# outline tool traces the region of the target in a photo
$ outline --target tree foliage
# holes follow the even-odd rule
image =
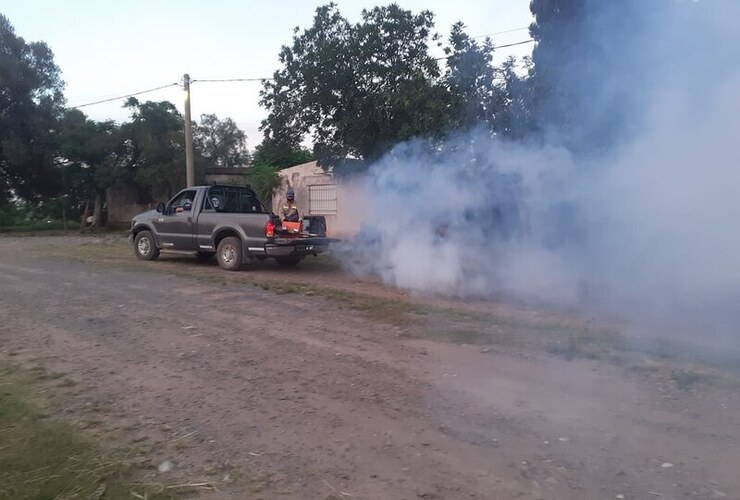
[[[586,0],[531,0],[530,9],[535,19],[530,28],[531,35],[537,42],[532,55],[534,66],[532,103],[542,124],[547,127],[566,128],[572,125],[576,113],[574,109],[579,97],[570,90],[579,88],[577,74],[586,69],[577,67],[583,61],[576,53],[584,49],[579,43],[582,21]]]
[[[277,143],[267,138],[255,148],[250,169],[250,181],[253,188],[261,200],[268,201],[281,185],[282,181],[278,172],[282,169],[311,161],[315,158],[310,151],[300,146]]]
[[[511,113],[508,106],[510,98],[508,92],[506,76],[516,76],[513,68],[514,62],[510,61],[508,66],[503,70],[494,66],[492,62],[493,46],[491,40],[486,38],[481,44],[465,32],[463,23],[459,23],[453,25],[449,38],[449,45],[445,50],[447,56],[446,82],[451,92],[453,108],[450,112],[456,120],[455,127],[465,129],[485,123],[494,135],[510,135],[513,126]]]
[[[131,97],[124,105],[131,110],[131,121],[123,124],[121,130],[126,159],[118,173],[118,181],[133,182],[138,186],[143,201],[148,201],[150,197],[156,198],[169,197],[186,185],[184,138],[184,120],[173,104],[167,101],[157,102],[148,101],[142,103]]]
[[[27,42],[16,34],[9,20],[0,14],[0,203],[10,200],[12,194],[25,199],[32,200],[59,194],[60,174],[54,163],[56,144],[56,135],[64,103],[62,82],[59,68],[55,65],[53,53],[44,42]]]
[[[527,76],[518,76],[513,59],[500,68],[493,64],[492,55],[494,48],[490,40],[478,41],[467,34],[462,23],[453,25],[443,59],[430,55],[430,46],[443,44],[434,31],[433,13],[426,11],[414,13],[395,4],[363,11],[360,22],[353,24],[343,17],[334,3],[317,8],[312,26],[302,31],[296,27],[291,45],[282,47],[279,58],[283,68],[274,73],[274,80],[265,82],[260,101],[269,113],[262,126],[267,142],[289,149],[297,147],[306,136],[311,138],[317,158],[324,164],[339,166],[359,160],[374,160],[399,143],[414,138],[428,138],[434,147],[443,145],[446,137],[461,130],[483,125],[494,135],[520,137],[532,128],[530,106],[531,91]]]
[[[649,104],[641,90],[656,66],[655,47],[641,47],[645,33],[654,32],[655,27],[651,23],[668,15],[672,8],[684,2],[656,2],[645,16],[645,2],[634,1],[604,2],[593,0],[532,0],[531,7],[535,20],[530,29],[533,37],[537,42],[533,54],[532,103],[538,120],[551,136],[560,136],[562,143],[573,151],[586,153],[607,148],[633,133],[640,127],[635,111]],[[672,45],[667,41],[665,47]]]
[[[443,148],[448,135],[483,125],[491,135],[520,138],[530,134],[544,113],[566,120],[571,95],[561,91],[565,73],[556,64],[558,52],[571,43],[562,30],[577,27],[578,11],[587,0],[532,0],[531,9],[537,19],[531,30],[538,43],[528,75],[521,75],[513,58],[498,68],[492,63],[493,44],[470,37],[461,22],[453,26],[445,45],[445,57],[432,56],[431,49],[444,43],[434,31],[434,16],[430,11],[412,12],[395,4],[363,10],[359,22],[349,22],[333,3],[318,8],[308,29],[295,29],[291,42],[279,51],[280,68],[261,90],[261,103],[269,112],[261,127],[265,136],[250,158],[245,135],[232,119],[205,114],[194,127],[196,179],[201,182],[206,166],[227,167],[251,165],[254,188],[267,199],[279,185],[278,169],[317,159],[324,165],[361,168],[403,141],[424,137],[435,150]],[[185,184],[184,118],[170,102],[141,102],[132,97],[124,105],[132,113],[129,121],[119,124],[91,120],[78,110],[64,110],[63,85],[51,51],[43,42],[29,43],[16,35],[8,20],[0,15],[0,203],[18,197],[31,205],[64,193],[70,205],[78,209],[92,200],[100,211],[106,191],[120,186],[135,187],[141,204],[171,196]],[[307,138],[313,142],[313,152],[302,146]]]
[[[257,194],[260,200],[268,201],[280,187],[282,182],[278,168],[267,164],[254,165],[250,169],[250,182],[252,187]]]
[[[265,165],[281,169],[309,162],[315,159],[311,151],[303,147],[294,145],[277,143],[268,139],[266,139],[255,148],[252,160],[252,166],[258,166]]]
[[[62,169],[63,185],[64,192],[68,199],[68,205],[76,214],[93,199],[96,222],[100,222],[105,190],[115,185],[119,170],[127,162],[126,149],[120,127],[111,121],[97,122],[86,117],[81,111],[75,109],[66,111],[62,120],[59,140],[58,159]]]
[[[261,127],[267,140],[296,147],[305,135],[310,135],[320,158],[355,157],[369,159],[377,157],[398,142],[415,137],[440,135],[447,126],[447,90],[439,81],[439,66],[427,49],[433,40],[433,14],[428,11],[415,14],[394,4],[362,11],[362,21],[353,24],[343,17],[334,3],[317,9],[312,26],[302,32],[296,29],[291,46],[282,47],[279,58],[283,67],[274,73],[274,80],[265,82],[260,101],[270,114]]]
[[[194,126],[194,148],[198,153],[207,166],[223,168],[244,167],[248,165],[250,158],[246,143],[246,135],[231,118],[220,119],[214,114],[203,114],[200,118],[200,122]]]

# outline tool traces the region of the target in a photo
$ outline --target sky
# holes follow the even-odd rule
[[[278,55],[281,46],[290,43],[295,26],[305,28],[311,24],[315,7],[329,2],[312,0],[274,0],[270,1],[228,0],[193,1],[149,0],[104,1],[98,0],[0,0],[0,13],[8,17],[17,34],[29,41],[44,41],[51,47],[65,82],[68,105],[74,106],[178,82],[186,72],[194,79],[270,77],[279,66]],[[476,36],[527,27],[531,21],[528,0],[498,0],[455,2],[447,0],[397,0],[398,5],[416,12],[427,9],[435,13],[437,31],[446,36],[451,25],[458,21],[465,22],[469,35]],[[258,127],[266,113],[259,105],[260,82],[196,83],[191,88],[192,114],[195,119],[204,113],[216,113],[220,118],[231,117],[248,134],[248,147],[252,148],[262,140]],[[119,101],[81,108],[93,119],[124,121],[129,117]],[[344,16],[353,21],[359,20],[362,9],[389,3],[369,0],[335,0]],[[170,100],[183,112],[183,91],[175,86],[140,96],[140,100]],[[529,39],[528,30],[521,30],[493,35],[494,44],[502,45]],[[497,63],[512,55],[519,58],[530,53],[532,44],[502,49],[495,55]]]

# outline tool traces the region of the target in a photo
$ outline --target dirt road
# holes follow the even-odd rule
[[[215,266],[199,266],[193,259],[139,264],[130,256],[132,266],[77,261],[36,253],[48,245],[95,245],[94,240],[0,238],[0,340],[2,352],[26,363],[41,363],[73,382],[55,387],[66,407],[59,417],[78,420],[103,441],[138,446],[151,470],[151,480],[212,481],[220,490],[201,494],[204,498],[371,499],[685,499],[740,498],[740,395],[734,377],[713,371],[679,370],[667,360],[636,357],[627,363],[567,357],[503,339],[517,315],[535,317],[541,313],[502,304],[475,305],[507,320],[474,325],[465,305],[431,299],[408,299],[409,311],[428,304],[447,314],[396,321],[381,314],[347,306],[341,299],[342,291],[383,297],[403,306],[407,295],[325,270],[281,272],[266,265],[255,273],[262,281],[315,280],[337,294],[277,291],[225,278]],[[452,342],[439,332],[465,322],[476,328],[470,344]],[[156,466],[167,459],[175,465],[171,472],[157,472]],[[546,328],[532,328],[532,335],[548,335]],[[162,272],[173,268],[196,274]]]

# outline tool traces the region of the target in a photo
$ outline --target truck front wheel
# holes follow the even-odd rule
[[[225,237],[218,245],[216,255],[219,266],[224,270],[233,271],[239,268],[242,262],[242,248],[241,241],[235,237]]]
[[[135,253],[138,259],[151,261],[157,259],[160,253],[152,234],[150,231],[145,230],[138,233],[134,239],[134,247]]]

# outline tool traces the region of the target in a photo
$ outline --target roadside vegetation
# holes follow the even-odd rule
[[[48,204],[33,208],[20,203],[4,207],[0,207],[0,233],[24,233],[53,231],[57,232],[62,231],[70,231],[79,230],[80,226],[79,222],[75,220],[70,220],[65,217],[61,217],[61,211],[56,208],[53,202],[50,207]]]
[[[97,442],[72,423],[54,418],[55,402],[47,396],[50,387],[62,385],[69,387],[74,383],[62,374],[48,373],[42,368],[24,369],[19,365],[5,360],[0,362],[0,498],[14,499],[99,498],[130,498],[136,488],[130,486],[135,473],[125,456],[105,449]]]
[[[38,251],[45,256],[82,262],[93,265],[161,273],[225,286],[242,284],[280,295],[296,294],[327,301],[337,307],[353,311],[372,321],[387,324],[398,337],[478,346],[485,352],[501,349],[523,349],[530,352],[557,356],[566,360],[602,360],[640,374],[664,371],[682,388],[690,388],[697,384],[713,380],[710,376],[693,376],[697,371],[694,365],[713,367],[728,373],[737,371],[738,359],[709,356],[676,342],[642,340],[625,335],[621,325],[572,313],[552,311],[546,307],[534,308],[505,301],[481,304],[474,301],[464,301],[430,297],[414,297],[400,291],[380,292],[370,287],[361,291],[347,285],[353,282],[341,273],[341,263],[328,254],[302,261],[298,272],[280,270],[268,261],[257,264],[256,272],[247,269],[234,273],[221,273],[214,263],[199,263],[191,257],[163,254],[157,262],[138,261],[129,243],[122,238],[110,236],[97,241],[49,246]],[[316,276],[333,276],[338,279],[316,280]]]
[[[180,481],[166,480],[152,474],[156,469],[147,456],[150,450],[145,443],[130,444],[116,443],[98,421],[90,421],[78,412],[72,418],[62,411],[66,392],[74,389],[77,383],[62,373],[50,372],[41,365],[35,364],[28,366],[15,360],[12,355],[0,358],[0,499],[24,500],[59,499],[136,499],[159,500],[181,498],[198,493],[218,490],[216,484],[209,481]]]

